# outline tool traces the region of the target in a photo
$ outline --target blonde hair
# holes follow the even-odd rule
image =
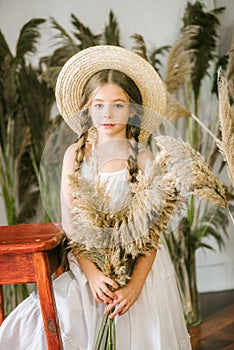
[[[83,91],[81,101],[81,108],[84,108],[88,105],[98,88],[108,83],[114,84],[120,87],[128,95],[130,103],[139,105],[131,119],[131,123],[127,123],[126,130],[126,136],[129,141],[130,150],[130,154],[127,162],[127,166],[130,182],[137,182],[137,174],[139,170],[137,161],[138,155],[138,139],[140,132],[140,116],[143,110],[139,107],[142,105],[142,97],[138,88],[132,79],[122,72],[115,70],[108,70],[110,69],[100,71],[93,75],[86,84]],[[88,131],[92,125],[91,119],[88,115],[87,109],[83,113],[81,117],[81,135],[78,140],[78,145],[76,153],[76,171],[79,170],[85,154],[85,148],[88,137]]]

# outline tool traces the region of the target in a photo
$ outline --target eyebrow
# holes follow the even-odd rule
[[[111,103],[118,102],[122,102],[126,103],[127,101],[123,99],[119,98],[118,99],[112,100]],[[101,99],[94,98],[93,101],[99,102],[103,102],[105,100]]]

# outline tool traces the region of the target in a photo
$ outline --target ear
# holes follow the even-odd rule
[[[135,117],[134,116],[136,113],[136,111],[133,105],[130,105],[130,107],[129,118]]]

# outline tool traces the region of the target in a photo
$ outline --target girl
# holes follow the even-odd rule
[[[59,75],[56,88],[56,97],[59,110],[67,123],[78,135],[78,140],[67,149],[64,156],[61,185],[62,226],[68,238],[70,250],[68,257],[70,268],[54,281],[54,289],[64,350],[93,350],[103,313],[107,315],[115,322],[116,334],[116,346],[118,350],[164,350],[191,349],[175,279],[175,273],[167,251],[161,241],[152,221],[146,223],[147,213],[141,212],[141,225],[137,225],[139,217],[132,215],[133,200],[137,197],[139,187],[149,164],[154,161],[154,157],[143,145],[160,122],[166,104],[166,93],[163,83],[151,65],[138,55],[119,47],[105,46],[96,46],[80,52],[71,58],[65,65]],[[2,350],[11,349],[47,349],[38,298],[34,293],[9,315],[0,329],[0,342]]]

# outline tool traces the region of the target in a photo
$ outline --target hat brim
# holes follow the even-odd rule
[[[142,140],[148,137],[158,126],[160,118],[155,118],[155,115],[161,116],[165,113],[167,96],[165,85],[152,65],[139,55],[122,47],[109,45],[97,45],[83,50],[71,57],[64,65],[60,72],[57,80],[55,93],[57,105],[60,113],[64,119],[73,130],[78,133],[79,128],[76,126],[79,121],[75,116],[79,116],[81,108],[80,103],[83,90],[86,83],[94,74],[102,70],[109,69],[119,70],[127,75],[135,82],[141,93],[143,106],[154,113],[148,113],[146,118],[143,117],[141,123],[141,132],[140,137]]]

